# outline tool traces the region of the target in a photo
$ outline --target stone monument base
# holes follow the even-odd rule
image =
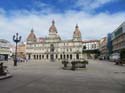
[[[5,75],[0,76],[0,80],[6,79],[12,77],[12,75],[8,73]]]

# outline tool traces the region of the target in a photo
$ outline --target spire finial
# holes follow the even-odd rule
[[[33,28],[32,27],[31,32],[34,32]]]
[[[55,23],[54,19],[53,21],[52,19],[52,25],[56,24]]]
[[[76,24],[76,28],[78,28],[78,24]]]

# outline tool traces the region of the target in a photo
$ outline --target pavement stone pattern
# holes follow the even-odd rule
[[[17,67],[13,67],[13,62],[9,61],[10,62],[6,62],[3,64],[8,66],[9,73],[10,72],[13,76],[13,77],[8,79],[2,80],[0,82],[0,93],[125,93],[125,65],[123,66],[118,66],[111,62],[95,60],[89,60],[89,65],[88,63],[86,70],[85,68],[79,69],[75,71],[69,70],[64,70],[62,69],[63,65],[62,66],[61,62],[36,62],[32,62],[18,63],[18,65]]]

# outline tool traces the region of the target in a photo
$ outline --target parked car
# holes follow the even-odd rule
[[[119,59],[120,61],[120,53],[113,53],[109,58],[110,61],[117,62]]]

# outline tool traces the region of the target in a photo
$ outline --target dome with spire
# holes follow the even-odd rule
[[[74,30],[74,35],[79,36],[81,36],[81,33],[77,24],[76,23],[75,32]]]
[[[56,32],[57,34],[57,30],[55,26],[55,21],[53,19],[51,27],[49,28],[49,32]]]
[[[34,30],[32,28],[31,31],[27,39],[27,42],[32,42],[32,43],[37,41],[36,35],[34,34]]]
[[[77,38],[79,41],[81,38],[81,33],[77,24],[76,25],[75,30],[73,36],[73,38]]]

